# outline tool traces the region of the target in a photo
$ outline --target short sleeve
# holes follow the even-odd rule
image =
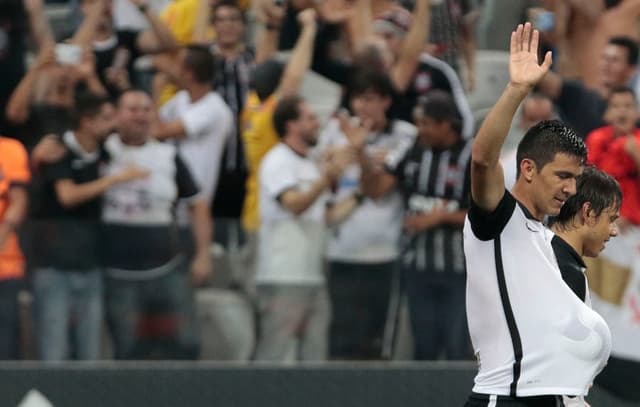
[[[499,236],[510,219],[515,209],[516,201],[509,191],[505,190],[504,194],[496,209],[492,212],[488,212],[476,205],[471,197],[468,215],[472,230],[475,236],[482,241],[486,241],[494,239]]]
[[[264,164],[260,170],[260,180],[261,186],[270,199],[274,199],[279,200],[282,194],[288,190],[297,188],[298,184],[295,168],[287,161],[280,155],[276,156],[273,155],[264,160]],[[278,158],[282,157],[282,161]]]
[[[196,182],[195,182],[191,173],[184,162],[178,154],[176,154],[175,157],[176,172],[175,179],[178,190],[178,198],[191,198],[197,195],[199,191]]]
[[[59,161],[55,163],[43,165],[41,169],[41,173],[43,174],[45,179],[49,182],[55,183],[55,182],[66,179],[72,179],[73,177],[71,166],[71,159],[68,153],[64,158]]]
[[[191,138],[195,138],[199,137],[215,125],[218,128],[229,127],[229,118],[224,113],[221,106],[208,102],[203,104],[197,105],[185,110],[177,119],[181,120],[186,132],[187,137]]]
[[[407,140],[399,143],[393,150],[389,152],[385,158],[384,166],[386,171],[399,179],[403,178],[405,170],[404,169],[410,158],[411,154],[414,149],[412,143]]]
[[[3,177],[5,177],[9,182],[9,186],[18,185],[26,185],[30,180],[31,175],[29,169],[28,156],[26,150],[21,143],[15,140],[5,139],[1,141],[3,145],[1,154],[5,157],[2,164]]]

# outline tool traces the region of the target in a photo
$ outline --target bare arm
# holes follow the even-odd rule
[[[604,2],[601,0],[565,0],[573,11],[578,12],[586,17],[594,23],[604,10]],[[623,0],[622,3],[624,4],[633,2]],[[639,2],[633,0],[637,3]]]
[[[347,30],[352,50],[357,50],[362,46],[365,41],[373,35],[373,31],[372,24],[373,20],[371,0],[356,0],[354,13],[352,15],[347,24]]]
[[[210,24],[211,13],[210,11],[209,0],[199,0],[196,20],[193,32],[193,42],[198,43],[207,44],[210,40],[207,35]]]
[[[39,49],[49,43],[54,43],[54,37],[48,20],[45,14],[42,0],[24,0],[24,5],[28,15],[31,32]]]
[[[28,196],[26,188],[20,186],[10,187],[8,194],[8,206],[0,223],[0,249],[4,246],[7,238],[23,220],[26,216],[28,200]]]
[[[527,23],[524,27],[520,24],[516,31],[512,32],[510,50],[510,82],[501,96],[488,115],[480,129],[473,145],[471,162],[471,191],[474,202],[481,208],[489,212],[495,211],[505,191],[503,169],[499,162],[500,152],[510,127],[513,118],[518,107],[532,88],[544,75],[548,70],[551,64],[551,52],[547,53],[542,66],[538,65],[538,50],[539,34],[537,30],[532,31],[531,24]]]
[[[95,36],[98,24],[107,7],[110,7],[106,0],[97,0],[89,5],[90,8],[85,18],[71,39],[70,42],[78,45],[84,48],[91,47],[93,39]]]
[[[190,204],[191,224],[195,246],[195,256],[191,265],[191,274],[194,284],[200,285],[207,281],[210,277],[212,272],[212,264],[210,252],[210,248],[213,237],[213,224],[210,213],[209,206],[205,199],[198,199]]]
[[[56,182],[54,186],[57,198],[63,207],[70,208],[77,206],[96,198],[103,194],[110,188],[118,184],[123,183],[148,176],[148,171],[139,169],[134,167],[131,167],[118,174],[102,177],[94,181],[78,184],[70,179],[63,179]]]
[[[142,53],[155,53],[167,51],[172,51],[177,49],[178,45],[173,35],[166,24],[150,9],[144,0],[131,0],[134,5],[141,7],[145,16],[151,27],[152,28],[139,34],[136,41],[139,49]]]
[[[324,175],[319,179],[306,191],[301,191],[297,189],[289,189],[280,195],[280,204],[288,211],[297,216],[305,212],[330,186],[332,181],[329,176]]]
[[[327,224],[331,226],[340,224],[348,218],[359,205],[363,197],[357,194],[349,197],[339,202],[331,204],[327,208],[325,215],[325,220]]]
[[[182,121],[180,120],[169,122],[159,122],[154,125],[152,132],[152,136],[158,140],[179,139],[183,139],[187,137],[186,130]]]
[[[417,0],[413,16],[413,21],[410,29],[404,41],[397,61],[394,65],[390,73],[391,78],[397,90],[403,92],[407,87],[417,66],[429,33],[430,17],[430,0]]]
[[[285,12],[285,8],[277,5],[271,0],[262,0],[260,4],[259,17],[262,21],[263,25],[262,29],[255,30],[256,38],[253,40],[256,45],[256,64],[259,64],[274,56],[277,51],[280,34],[280,30]]]
[[[10,122],[18,124],[26,122],[29,117],[30,107],[37,81],[44,68],[55,63],[54,45],[51,43],[41,49],[36,60],[14,90],[9,99],[6,110],[6,117]]]
[[[313,48],[315,36],[317,30],[316,17],[316,12],[312,9],[307,9],[298,14],[298,19],[302,26],[302,31],[294,47],[289,60],[284,70],[283,76],[275,93],[280,96],[291,94],[296,94],[299,90],[306,72],[310,68],[313,52]]]

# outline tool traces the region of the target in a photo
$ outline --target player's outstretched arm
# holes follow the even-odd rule
[[[486,118],[477,134],[472,151],[471,179],[472,183],[472,197],[476,205],[487,211],[494,211],[503,197],[505,188],[503,170],[499,162],[500,152],[508,133],[512,120],[519,105],[530,91],[532,87],[536,85],[548,71],[552,61],[550,52],[547,53],[541,66],[538,61],[539,32],[533,29],[530,23],[518,26],[516,30],[511,34],[509,70],[510,74],[510,81],[505,90]]]

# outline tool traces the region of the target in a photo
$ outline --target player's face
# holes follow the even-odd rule
[[[595,213],[591,213],[586,221],[590,227],[588,235],[583,244],[583,254],[588,257],[597,257],[599,254],[605,247],[606,242],[611,238],[617,236],[618,232],[618,228],[617,221],[619,217],[619,208],[615,207],[609,207],[601,212],[599,216],[596,216]]]
[[[542,167],[532,178],[532,186],[536,203],[536,208],[543,213],[549,215],[557,215],[565,201],[570,197],[576,193],[576,178],[582,173],[582,165],[580,159],[566,154],[558,153],[553,160]]]
[[[240,9],[234,7],[220,6],[215,12],[213,23],[217,38],[216,37],[217,42],[224,46],[229,46],[236,45],[242,41],[245,33],[245,26]]]

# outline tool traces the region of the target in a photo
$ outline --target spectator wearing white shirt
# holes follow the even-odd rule
[[[316,144],[319,125],[315,114],[300,96],[287,96],[280,100],[273,114],[274,126],[281,140],[263,159],[259,174],[261,226],[259,231],[258,250],[257,293],[260,317],[259,338],[255,358],[259,360],[284,361],[290,353],[294,344],[298,341],[297,358],[304,360],[324,360],[327,356],[328,325],[330,318],[330,310],[324,274],[326,223],[336,223],[347,217],[360,201],[356,193],[329,207],[330,187],[339,177],[346,166],[356,158],[346,150],[336,152],[326,159],[322,167],[308,156],[310,149]]]
[[[212,88],[214,69],[214,59],[208,49],[202,46],[190,45],[181,50],[179,57],[180,75],[184,88],[159,109],[161,122],[155,126],[154,135],[158,140],[175,140],[180,154],[192,174],[200,190],[199,196],[210,206],[217,186],[222,154],[227,140],[234,130],[234,120],[233,113],[223,100]],[[186,230],[189,226],[187,202],[181,201],[178,207],[178,222],[183,231],[182,236],[188,238],[192,235]],[[190,253],[192,245],[188,239],[186,244]]]
[[[393,272],[398,257],[404,207],[401,193],[396,188],[374,199],[367,197],[348,220],[333,229],[328,246],[329,272],[329,288],[334,316],[331,326],[330,343],[331,357],[337,359],[380,359],[382,355],[382,344],[391,296]],[[367,132],[363,150],[363,160],[381,168],[386,155],[397,150],[404,151],[413,145],[417,129],[410,123],[389,118],[388,114],[392,102],[393,86],[388,74],[376,70],[361,72],[351,84],[350,105],[355,114],[354,121],[364,124],[357,130]],[[348,145],[352,136],[347,128],[336,120],[330,123],[320,136],[321,149],[327,149]],[[336,194],[338,198],[352,194],[358,190],[362,173],[360,164],[355,163],[348,167],[337,183]]]

